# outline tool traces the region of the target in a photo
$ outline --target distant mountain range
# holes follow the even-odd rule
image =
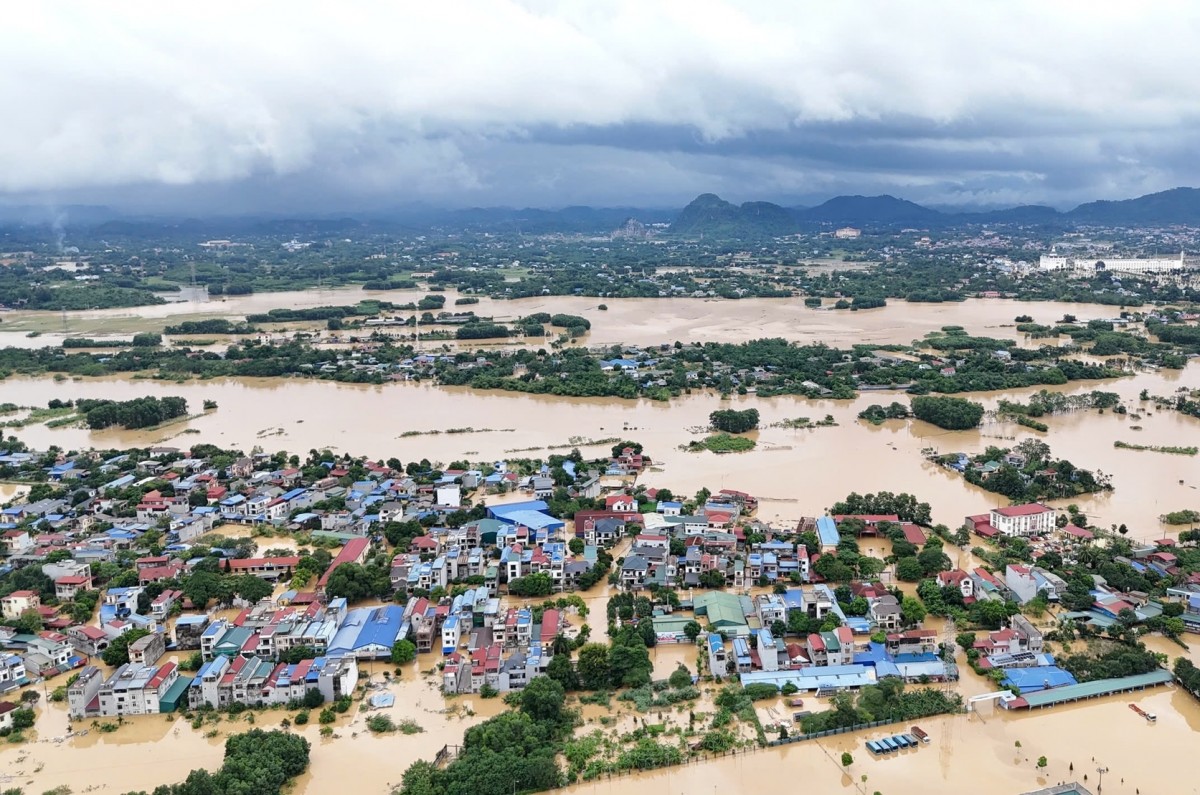
[[[838,196],[814,207],[787,207],[766,202],[748,202],[739,206],[723,200],[713,194],[702,194],[681,211],[669,228],[672,233],[686,236],[743,237],[766,237],[792,233],[816,226],[847,225],[869,228],[876,227],[909,226],[921,228],[953,226],[962,224],[1085,225],[1110,226],[1157,225],[1200,225],[1200,189],[1181,187],[1128,200],[1089,202],[1063,213],[1049,206],[1029,205],[983,212],[944,212],[891,196]]]
[[[8,244],[41,239],[48,227],[76,239],[101,238],[177,237],[181,239],[257,235],[311,238],[379,233],[404,234],[460,230],[538,235],[560,233],[628,236],[626,222],[633,219],[644,225],[668,225],[671,234],[690,237],[764,238],[818,228],[852,226],[866,229],[895,227],[938,228],[969,224],[1016,224],[1053,227],[1084,225],[1107,226],[1178,225],[1200,226],[1200,189],[1181,187],[1128,200],[1088,202],[1064,213],[1047,206],[1029,205],[975,212],[934,209],[892,196],[838,196],[813,207],[788,206],[762,201],[734,205],[710,193],[702,194],[682,209],[572,206],[560,209],[489,207],[450,210],[418,205],[401,206],[379,211],[308,217],[251,216],[188,218],[133,216],[103,206],[71,205],[61,207],[0,205],[0,225],[9,237]]]

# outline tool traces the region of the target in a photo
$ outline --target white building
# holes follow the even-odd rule
[[[1047,535],[1055,529],[1055,511],[1047,506],[1035,503],[991,509],[990,513],[990,523],[1000,534],[1008,536],[1020,536]]]
[[[1185,265],[1184,254],[1181,250],[1179,257],[1161,258],[1143,258],[1063,256],[1041,255],[1038,267],[1044,271],[1068,271],[1082,273],[1105,271],[1133,274],[1166,273],[1182,271]]]
[[[435,492],[436,504],[442,506],[451,506],[456,507],[461,505],[461,488],[457,485],[438,486]]]

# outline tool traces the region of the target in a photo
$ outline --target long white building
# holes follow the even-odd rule
[[[1042,255],[1038,266],[1044,271],[1063,271],[1082,272],[1109,271],[1133,274],[1168,273],[1182,271],[1185,265],[1184,254],[1181,250],[1179,257],[1163,258],[1134,258],[1087,256],[1064,256]]]

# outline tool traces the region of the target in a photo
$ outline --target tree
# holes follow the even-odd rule
[[[896,565],[896,577],[902,581],[911,582],[919,581],[924,576],[924,571],[919,561],[916,557],[906,557],[899,560]]]
[[[329,597],[344,597],[349,602],[355,602],[383,595],[391,589],[389,573],[379,566],[365,565],[354,563],[343,563],[331,572],[326,583],[326,592]]]
[[[391,660],[394,665],[406,665],[412,662],[416,656],[416,649],[415,644],[406,639],[401,639],[392,645],[391,654]]]
[[[989,630],[999,629],[1009,614],[1004,603],[996,600],[981,600],[973,604],[971,612],[974,621]]]
[[[587,643],[579,650],[577,669],[582,687],[591,690],[596,690],[608,688],[611,676],[611,670],[609,664],[609,649],[607,645],[599,643]]]
[[[930,576],[942,571],[948,571],[952,566],[950,559],[942,550],[942,544],[931,539],[917,556],[917,560],[925,576]]]
[[[517,596],[528,597],[539,597],[549,595],[553,590],[554,583],[550,575],[544,572],[538,572],[516,578],[508,582],[509,593]]]
[[[695,642],[702,630],[701,624],[693,620],[684,625],[684,633],[690,641]]]
[[[546,675],[560,684],[564,690],[571,691],[579,689],[580,684],[579,677],[571,661],[570,652],[565,653],[555,653],[547,666]]]
[[[919,600],[909,596],[905,596],[901,603],[901,619],[907,625],[913,625],[918,624],[923,621],[926,616],[926,610]]]
[[[128,646],[135,641],[151,634],[149,630],[139,628],[127,631],[114,639],[101,655],[102,659],[107,666],[118,666],[129,663]]]
[[[977,427],[985,411],[982,404],[956,397],[926,395],[913,397],[911,402],[912,412],[915,417],[947,430],[963,430]]]
[[[568,547],[573,555],[582,555],[585,548],[584,540],[576,537],[571,539],[568,543]]]
[[[681,664],[673,671],[668,680],[671,687],[678,689],[690,686],[692,682],[691,674],[685,666]]]
[[[1043,756],[1040,756],[1037,761],[1037,767],[1040,769],[1047,767],[1048,763],[1047,757]]]
[[[556,724],[561,721],[565,697],[564,688],[560,683],[547,676],[538,676],[533,678],[521,692],[520,699],[520,710],[535,721]]]
[[[851,753],[847,752],[843,752],[841,755],[841,763],[844,768],[853,765],[853,757]]]
[[[819,558],[813,568],[816,573],[830,582],[847,582],[854,578],[854,571],[835,554],[825,554]]]
[[[270,597],[274,590],[273,586],[264,580],[253,575],[240,575],[233,578],[231,583],[233,591],[244,600],[253,604]]]
[[[623,642],[614,639],[609,650],[608,659],[611,684],[616,687],[638,687],[650,683],[653,666],[649,653],[640,636],[632,636],[637,639]]]
[[[758,427],[760,417],[757,409],[736,410],[730,409],[725,409],[712,412],[709,417],[711,426],[716,430],[731,433],[743,433],[754,429]]]
[[[12,728],[17,731],[23,730],[33,727],[36,719],[36,714],[33,709],[25,708],[19,708],[11,712]]]

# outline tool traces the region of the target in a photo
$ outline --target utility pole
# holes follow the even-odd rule
[[[1101,766],[1097,768],[1099,776],[1097,787],[1097,793],[1100,793],[1102,790],[1102,786],[1103,776],[1109,769],[1105,766]]]

